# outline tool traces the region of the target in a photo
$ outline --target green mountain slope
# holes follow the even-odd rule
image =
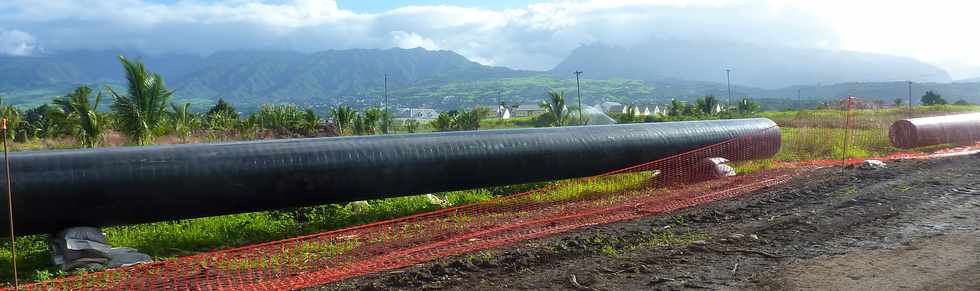
[[[50,101],[52,97],[66,94],[75,86],[83,84],[98,87],[106,85],[119,87],[124,82],[117,58],[120,54],[143,60],[151,70],[162,74],[170,87],[177,90],[175,101],[194,103],[197,111],[221,97],[233,102],[242,110],[249,111],[264,103],[288,102],[321,109],[341,104],[358,107],[379,106],[383,103],[384,74],[388,74],[389,97],[392,106],[429,107],[444,110],[500,103],[523,104],[539,102],[549,90],[564,90],[572,97],[576,96],[573,71],[577,68],[585,71],[582,82],[583,103],[590,105],[605,101],[632,103],[667,103],[672,98],[687,100],[710,94],[726,100],[729,92],[722,82],[685,80],[681,77],[703,70],[700,60],[668,66],[654,66],[661,61],[644,59],[658,52],[646,52],[628,65],[615,66],[631,60],[630,52],[596,55],[593,64],[580,64],[585,56],[577,52],[551,72],[530,72],[481,65],[450,51],[429,51],[421,49],[391,49],[383,50],[353,49],[327,51],[311,54],[292,52],[258,51],[222,52],[205,57],[189,55],[168,55],[146,56],[117,51],[97,52],[67,52],[38,57],[0,57],[0,95],[7,96],[3,102],[27,107]],[[872,99],[891,100],[908,96],[907,84],[903,82],[825,84],[821,86],[795,86],[772,89],[735,85],[732,92],[736,97],[749,96],[756,98],[779,99],[777,108],[794,105],[798,89],[806,100],[824,100],[852,95]],[[914,100],[926,90],[937,90],[951,101],[961,99],[980,104],[980,83],[917,83],[913,88]],[[633,69],[655,67],[658,76]],[[580,50],[605,51],[602,47],[587,46]]]

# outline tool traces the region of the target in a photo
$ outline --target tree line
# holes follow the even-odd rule
[[[399,128],[410,133],[418,132],[423,124],[413,118],[396,125],[392,112],[379,108],[367,108],[361,111],[342,105],[328,109],[333,121],[328,123],[312,109],[289,104],[265,104],[257,111],[244,116],[236,110],[234,106],[222,99],[203,113],[190,112],[190,103],[177,104],[170,101],[175,92],[166,87],[163,77],[150,71],[140,62],[119,57],[127,80],[125,90],[118,91],[108,86],[101,90],[94,90],[87,86],[81,86],[64,96],[53,98],[50,103],[22,111],[11,105],[4,105],[0,96],[0,115],[8,120],[8,138],[20,141],[43,138],[73,137],[81,147],[96,147],[101,145],[109,131],[120,132],[133,145],[152,145],[159,136],[174,135],[183,143],[201,133],[218,138],[254,139],[264,134],[279,137],[308,137],[326,135],[359,135],[388,134]],[[715,96],[706,96],[689,104],[676,100],[671,102],[665,115],[639,116],[636,106],[627,106],[627,113],[611,114],[620,123],[732,118],[751,114],[759,111],[759,104],[745,97],[734,106],[721,106]],[[533,126],[563,126],[588,124],[588,117],[575,114],[577,107],[566,105],[565,93],[551,91],[539,105],[546,113],[534,117]],[[428,123],[433,131],[479,130],[481,119],[492,116],[493,112],[487,108],[478,107],[471,110],[455,110],[441,113]],[[99,112],[105,96],[110,98],[109,111]]]
[[[18,141],[43,138],[72,137],[83,147],[96,147],[102,144],[108,131],[113,130],[125,135],[131,145],[151,145],[159,136],[174,135],[182,142],[187,142],[192,135],[203,132],[216,137],[227,138],[254,139],[261,133],[286,137],[349,134],[358,135],[381,133],[388,133],[392,127],[392,114],[376,107],[358,111],[343,105],[330,110],[336,121],[330,125],[312,109],[289,104],[264,104],[255,112],[244,116],[222,98],[204,113],[191,112],[189,103],[178,104],[170,102],[175,92],[166,87],[163,77],[150,71],[140,62],[119,57],[127,80],[125,90],[117,90],[108,86],[98,91],[86,86],[81,86],[64,96],[54,98],[48,103],[22,111],[11,105],[4,105],[0,96],[0,116],[8,120],[8,138]],[[108,111],[99,112],[105,96],[111,98]]]

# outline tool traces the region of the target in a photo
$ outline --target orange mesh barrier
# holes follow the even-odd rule
[[[403,267],[448,256],[497,247],[564,232],[587,226],[614,222],[665,213],[709,202],[736,197],[766,187],[778,184],[814,168],[859,163],[866,157],[897,158],[928,158],[933,150],[942,149],[937,155],[964,153],[980,147],[936,148],[901,151],[888,145],[888,127],[893,119],[907,117],[855,108],[855,99],[848,99],[850,105],[838,111],[803,112],[789,120],[777,121],[782,125],[783,145],[765,142],[763,137],[779,133],[780,128],[773,128],[667,158],[593,177],[565,180],[544,188],[517,194],[497,197],[488,201],[294,238],[179,258],[142,265],[56,279],[27,286],[27,289],[232,289],[290,289],[320,285],[366,274]],[[740,161],[758,151],[781,147],[781,151],[774,160],[737,162],[732,164],[747,174],[726,177],[728,170],[711,162],[712,157]]]
[[[759,144],[763,136],[778,134],[778,127],[767,130],[668,158],[589,178],[565,180],[545,188],[518,194],[500,197],[488,201],[365,225],[284,240],[163,261],[149,264],[63,278],[27,286],[31,289],[285,289],[312,286],[476,250],[491,248],[516,242],[563,232],[585,226],[608,223],[676,210],[716,200],[729,198],[782,182],[799,172],[791,168],[723,178],[724,172],[707,159],[719,157],[737,161],[767,147],[780,147],[772,143]]]

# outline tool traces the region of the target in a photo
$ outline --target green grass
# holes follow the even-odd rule
[[[166,258],[281,239],[366,223],[428,211],[451,206],[487,200],[497,194],[506,194],[540,184],[497,187],[435,194],[448,203],[444,205],[432,205],[424,195],[383,199],[369,201],[370,206],[355,211],[350,205],[337,204],[280,211],[273,211],[239,214],[124,226],[109,227],[104,229],[111,245],[133,247],[158,259]],[[39,280],[48,279],[64,274],[51,266],[43,235],[18,237],[18,267],[21,280]],[[3,242],[0,247],[0,279],[11,283],[9,242]],[[349,246],[310,245],[310,251],[302,253],[300,257],[326,255]],[[295,255],[270,258],[266,263],[285,264],[292,263]],[[255,264],[255,261],[233,262],[231,267]]]
[[[529,199],[533,202],[546,202],[565,201],[585,198],[591,195],[610,193],[618,193],[623,191],[641,188],[649,183],[654,176],[654,172],[650,171],[625,173],[599,177],[567,180],[560,182],[557,187],[551,188],[541,192],[531,194]]]
[[[534,117],[514,117],[506,120],[496,118],[482,119],[480,123],[480,130],[489,129],[501,129],[524,128],[529,128],[535,126]]]
[[[771,119],[781,126],[786,127],[799,127],[803,126],[814,127],[841,127],[844,123],[844,111],[840,110],[822,109],[824,110],[805,110],[801,111],[793,110],[773,112],[759,112],[757,116]],[[872,125],[887,128],[893,121],[908,118],[910,114],[907,107],[875,110],[867,109],[856,109],[852,111],[853,124],[858,127]],[[976,112],[980,112],[980,105],[939,105],[935,106],[914,106],[911,113],[912,117],[919,117],[954,114]]]
[[[642,242],[639,246],[648,248],[657,247],[682,246],[691,244],[696,241],[705,241],[711,238],[706,233],[696,232],[688,232],[681,234],[676,234],[675,232],[668,230],[661,231],[655,229],[646,240]]]

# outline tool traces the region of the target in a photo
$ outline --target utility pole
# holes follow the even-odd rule
[[[912,101],[913,103],[912,94],[912,81],[908,81],[908,112],[909,118],[912,118],[913,112],[913,106]]]
[[[501,100],[501,95],[499,87],[496,91],[497,95],[497,100],[498,110],[497,108],[498,119],[501,119],[502,121],[503,117],[504,111],[501,110],[506,110],[500,100]]]
[[[731,88],[730,75],[731,69],[725,69],[726,73],[727,86],[728,90],[728,105],[731,106],[732,102],[732,92]]]
[[[386,135],[389,130],[389,118],[390,120],[389,111],[389,105],[387,85],[388,74],[386,72],[384,75],[384,117],[382,121],[383,131]]]
[[[388,75],[386,74],[384,74],[384,108],[386,115],[388,111],[388,100],[387,83]]]
[[[798,88],[798,111],[801,111],[803,106],[802,105],[801,92],[801,88]]]
[[[584,122],[584,120],[582,110],[581,96],[580,81],[580,75],[584,72],[580,71],[575,71],[574,73],[576,76],[577,93],[579,114],[579,122]]]

